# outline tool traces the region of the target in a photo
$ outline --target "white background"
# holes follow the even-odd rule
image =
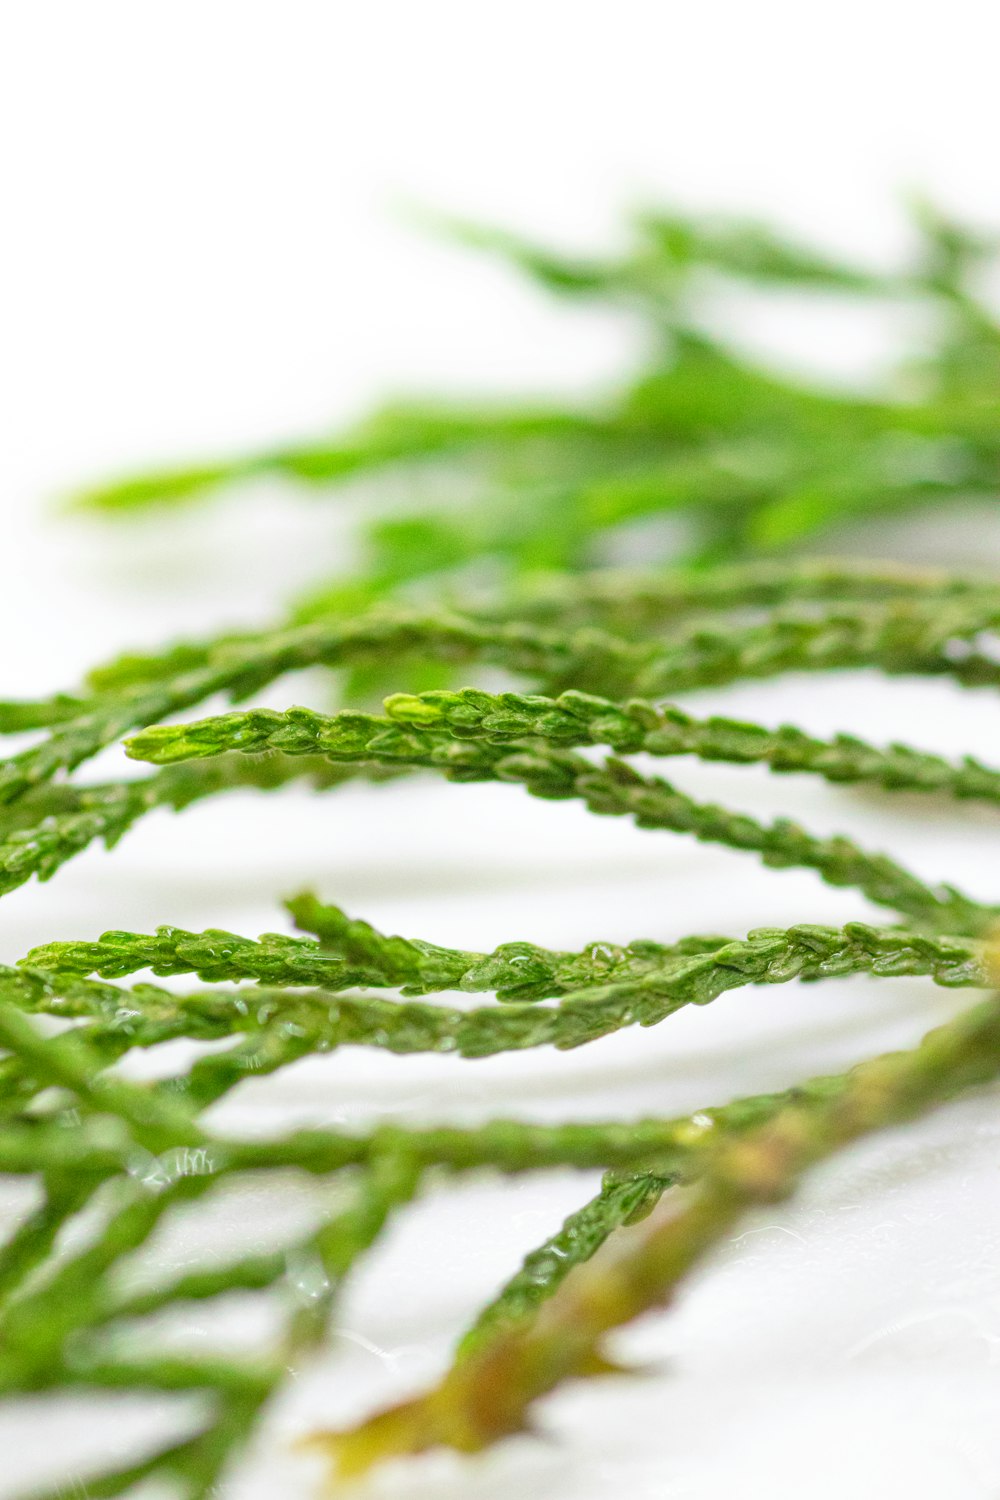
[[[314,433],[398,389],[588,391],[630,364],[634,333],[607,316],[550,304],[497,267],[412,233],[398,211],[412,201],[526,229],[571,247],[614,243],[623,208],[660,199],[769,214],[828,243],[884,259],[905,239],[894,193],[917,184],[956,209],[997,222],[997,20],[989,4],[523,4],[33,3],[0,9],[0,410],[0,632],[5,696],[70,685],[86,664],[123,646],[261,616],[342,556],[333,502],[258,489],[195,516],[109,528],[56,517],[53,502],[75,485],[156,460],[195,459]],[[668,1314],[622,1336],[622,1350],[659,1368],[645,1381],[561,1394],[544,1411],[557,1443],[518,1442],[474,1465],[440,1457],[377,1477],[372,1491],[391,1500],[763,1496],[1000,1496],[1000,1140],[995,1091],[862,1149],[812,1179],[797,1202],[747,1226]],[[100,850],[3,901],[0,956],[8,962],[40,939],[167,922],[255,931],[282,926],[279,898],[306,883],[384,927],[472,947],[520,936],[553,945],[871,914],[863,901],[799,874],[763,875],[749,862],[496,789],[426,787],[231,801],[145,824],[109,859]],[[877,1048],[909,1043],[957,1002],[921,982],[864,983],[736,994],[648,1034],[615,1037],[571,1057],[535,1056],[470,1064],[345,1053],[240,1096],[228,1119],[258,1129],[293,1119],[360,1122],[388,1109],[415,1118],[673,1113],[841,1066]],[[226,1494],[244,1500],[312,1494],[315,1475],[287,1452],[290,1435],[361,1411],[432,1376],[477,1303],[595,1186],[568,1173],[450,1190],[415,1210],[352,1287],[327,1361],[296,1382]],[[752,808],[800,811],[814,828],[844,828],[987,896],[995,887],[996,817],[875,799],[682,766],[681,784]],[[983,695],[863,678],[740,690],[723,701],[741,712],[996,758],[996,705]],[[24,1403],[0,1416],[4,1495],[30,1480],[64,1478],[141,1448],[159,1414],[134,1401],[101,1418],[80,1400],[48,1412]],[[996,562],[998,536],[976,518],[960,531],[879,536],[886,549]],[[794,357],[844,368],[879,351],[869,330],[778,330]],[[262,1244],[303,1208],[235,1203],[215,1238]],[[247,1341],[267,1331],[235,1308],[218,1336]],[[173,1266],[196,1253],[193,1228],[157,1250]],[[185,1335],[204,1348],[209,1324],[193,1318]]]

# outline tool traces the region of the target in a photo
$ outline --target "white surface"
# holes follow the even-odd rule
[[[291,589],[319,574],[334,551],[333,507],[267,492],[229,499],[211,514],[109,532],[50,519],[44,503],[71,484],[138,463],[284,439],[362,410],[373,395],[402,386],[583,389],[628,361],[629,331],[586,312],[551,307],[491,266],[409,236],[384,211],[396,195],[515,223],[570,243],[612,237],[619,205],[659,195],[763,211],[856,249],[885,254],[901,235],[888,194],[915,181],[974,213],[995,214],[997,18],[990,7],[717,5],[211,4],[38,3],[0,16],[0,106],[5,218],[0,285],[3,534],[3,693],[70,684],[80,668],[123,644],[264,615]],[[647,1381],[562,1393],[544,1411],[556,1444],[517,1443],[472,1466],[441,1457],[378,1476],[372,1491],[385,1500],[747,1496],[995,1497],[1000,1491],[1000,1134],[994,1090],[862,1148],[813,1177],[797,1202],[754,1222],[709,1265],[672,1312],[622,1336],[623,1350],[664,1367]],[[752,861],[522,797],[515,789],[424,786],[236,800],[147,821],[109,858],[97,850],[2,902],[0,958],[47,937],[166,922],[254,931],[279,926],[278,898],[307,883],[384,927],[474,947],[520,935],[553,945],[868,914],[865,902],[797,873],[763,874]],[[297,1119],[359,1122],[390,1110],[416,1118],[476,1119],[513,1110],[538,1118],[683,1110],[842,1065],[875,1049],[909,1043],[962,1000],[921,982],[856,983],[737,993],[650,1032],[618,1035],[572,1056],[533,1055],[468,1064],[347,1052],[242,1091],[228,1116],[262,1129]],[[591,1191],[594,1179],[556,1173],[522,1183],[457,1185],[412,1211],[352,1285],[328,1361],[293,1384],[227,1494],[233,1500],[312,1494],[313,1475],[288,1456],[287,1436],[362,1410],[438,1371],[454,1334],[520,1257]],[[680,783],[750,807],[800,811],[815,828],[846,828],[974,891],[995,891],[997,817],[682,766]],[[711,697],[741,711],[997,758],[994,699],[864,677],[819,683],[792,681]],[[0,1413],[4,1496],[30,1479],[73,1475],[142,1443],[161,1416],[144,1402],[101,1408],[79,1400]],[[235,1203],[219,1238],[243,1224],[256,1244],[303,1208]],[[872,342],[828,328],[822,356],[844,365]],[[973,525],[946,546],[981,563],[997,539]],[[267,1331],[235,1310],[217,1336],[245,1341]],[[924,533],[884,544],[940,555],[947,540]],[[193,1252],[183,1236],[159,1250],[173,1264]],[[794,328],[788,343],[802,359],[817,353]]]

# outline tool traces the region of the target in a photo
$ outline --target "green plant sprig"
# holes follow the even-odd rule
[[[563,1232],[561,1243],[571,1240],[570,1263],[584,1261],[620,1220],[634,1222],[668,1184],[697,1176],[707,1139],[722,1131],[736,1140],[797,1101],[826,1096],[843,1086],[843,1079],[827,1077],[783,1093],[738,1100],[724,1108],[670,1121],[549,1126],[497,1121],[477,1129],[408,1130],[382,1125],[365,1138],[327,1131],[301,1132],[277,1142],[218,1139],[192,1157],[186,1150],[146,1162],[146,1170],[111,1211],[99,1237],[20,1303],[0,1324],[13,1333],[0,1357],[0,1388],[38,1391],[67,1384],[113,1388],[127,1384],[166,1390],[211,1390],[217,1404],[206,1425],[179,1444],[167,1445],[136,1464],[88,1478],[88,1491],[113,1495],[154,1474],[191,1481],[184,1494],[202,1495],[244,1440],[284,1373],[272,1364],[236,1365],[231,1361],[186,1359],[151,1352],[142,1361],[108,1343],[108,1330],[193,1297],[200,1301],[235,1291],[285,1287],[290,1310],[285,1358],[299,1359],[321,1335],[329,1303],[354,1261],[377,1236],[389,1214],[414,1194],[428,1166],[523,1171],[567,1161],[578,1167],[619,1161],[631,1180],[608,1183],[596,1203]],[[285,1251],[186,1274],[144,1289],[106,1292],[101,1275],[126,1264],[152,1228],[179,1205],[206,1195],[225,1174],[293,1165],[320,1173],[363,1165],[365,1173],[349,1206]],[[499,1325],[522,1323],[541,1302],[554,1294],[568,1269],[549,1259],[530,1296],[518,1277],[466,1342],[472,1350]],[[311,1259],[327,1276],[318,1304],[297,1291],[304,1261]],[[55,1286],[61,1291],[62,1321],[54,1337],[44,1311]],[[67,1146],[66,1169],[81,1150],[78,1127],[55,1127]],[[74,1363],[67,1367],[58,1346],[67,1336],[74,1340]],[[656,1169],[638,1169],[644,1156]]]
[[[473,1344],[433,1391],[375,1415],[350,1431],[314,1434],[311,1442],[328,1453],[338,1474],[351,1478],[389,1456],[421,1452],[441,1444],[472,1453],[525,1428],[528,1410],[538,1398],[566,1378],[612,1373],[620,1368],[602,1348],[607,1332],[670,1300],[676,1285],[753,1207],[782,1201],[809,1167],[862,1136],[915,1117],[960,1090],[994,1080],[1000,1072],[1000,999],[995,997],[927,1035],[918,1048],[859,1064],[820,1097],[791,1104],[740,1140],[723,1139],[707,1148],[696,1186],[687,1200],[621,1243],[614,1256],[597,1259],[559,1287],[531,1320],[517,1319]]]
[[[1000,603],[1000,589],[994,579],[963,577],[936,570],[895,564],[797,558],[788,562],[752,562],[699,570],[678,569],[636,570],[605,568],[581,574],[541,573],[522,580],[517,589],[500,592],[468,591],[450,601],[455,614],[480,620],[554,624],[564,631],[600,625],[628,638],[675,626],[691,615],[723,617],[804,605],[841,609],[847,602],[879,605],[908,600],[921,604],[960,599],[990,609]],[[214,654],[253,650],[265,633],[257,629],[174,643],[160,652],[128,652],[88,672],[82,692],[57,694],[49,699],[3,704],[0,721],[3,732],[48,726],[79,715],[90,697],[100,697],[176,676],[206,664]],[[288,629],[288,622],[274,626],[274,633]]]
[[[294,1020],[290,1042],[305,1028],[315,1047],[367,1044],[403,1051],[440,1050],[470,1055],[535,1045],[573,1046],[588,1038],[590,1026],[652,1024],[683,1004],[706,1004],[731,987],[868,972],[877,976],[924,975],[947,987],[982,984],[984,969],[975,945],[959,939],[853,922],[840,929],[804,924],[788,929],[758,929],[742,941],[715,937],[690,938],[669,946],[641,940],[625,948],[598,941],[577,954],[560,954],[525,943],[506,943],[491,954],[469,953],[382,935],[311,898],[299,898],[290,908],[327,935],[339,929],[350,944],[360,928],[371,945],[362,963],[312,942],[271,933],[255,941],[217,930],[195,935],[167,927],[152,936],[114,931],[95,943],[55,943],[32,951],[17,970],[0,971],[0,993],[15,998],[19,1009],[93,1022],[85,1030],[124,1048],[154,1045],[183,1033],[205,1040],[269,1029],[272,1019]],[[83,971],[121,975],[152,964],[171,974],[191,972],[217,980],[261,979],[258,988],[196,992],[186,996],[145,983],[127,989],[82,977]],[[340,993],[357,985],[403,987],[405,992],[423,994],[445,989],[495,993],[506,1005],[472,1010]],[[321,973],[326,988],[299,990],[298,985],[313,985]],[[547,997],[562,997],[556,1008],[536,1004]]]
[[[836,783],[872,782],[886,790],[942,793],[958,798],[1000,802],[1000,772],[968,756],[959,764],[905,745],[894,744],[883,750],[849,734],[822,741],[789,724],[770,730],[758,724],[715,716],[701,721],[675,705],[632,699],[621,704],[570,689],[555,698],[506,692],[497,694],[471,688],[395,695],[385,701],[385,717],[348,711],[333,717],[298,707],[285,711],[249,710],[188,725],[153,727],[126,741],[126,752],[135,759],[163,764],[227,753],[228,749],[251,755],[276,749],[287,755],[312,754],[334,761],[379,761],[449,768],[453,761],[457,778],[477,771],[479,760],[459,754],[462,741],[481,741],[492,747],[538,739],[558,747],[608,746],[620,754],[644,753],[658,757],[690,755],[709,761],[767,765],[774,772],[812,772]]]
[[[592,630],[566,637],[527,625],[479,623],[443,614],[432,618],[377,612],[361,620],[279,630],[252,641],[207,648],[204,662],[176,673],[88,701],[81,716],[59,721],[45,740],[0,764],[0,803],[12,802],[62,771],[71,771],[130,730],[169,716],[222,691],[237,699],[254,693],[286,673],[318,664],[334,666],[353,661],[423,653],[449,660],[479,659],[521,672],[555,674],[573,670],[576,663],[596,656],[604,661],[608,671],[619,658],[623,668],[634,667],[650,653]]]
[[[530,740],[508,744],[458,739],[392,725],[353,712],[333,719],[302,709],[286,711],[254,710],[180,726],[159,726],[127,742],[128,754],[162,764],[232,752],[251,754],[274,748],[286,753],[326,754],[330,757],[433,768],[455,782],[500,781],[521,784],[531,795],[551,800],[581,799],[592,812],[608,816],[629,816],[643,829],[664,829],[759,855],[772,868],[811,867],[831,886],[857,886],[872,902],[894,909],[940,933],[976,935],[1000,919],[1000,908],[973,901],[951,885],[933,888],[884,854],[870,853],[843,835],[820,839],[786,818],[768,824],[714,804],[700,804],[661,778],[644,776],[620,759],[610,758],[598,767],[584,757]]]
[[[956,575],[942,570],[895,563],[805,557],[774,561],[732,562],[702,569],[604,567],[580,573],[536,572],[493,598],[481,590],[458,601],[459,612],[559,624],[563,629],[595,623],[629,637],[673,627],[688,617],[746,614],[812,605],[829,609],[850,602],[882,605],[895,600],[931,601],[964,598],[986,602],[997,599],[997,580]]]
[[[110,845],[148,811],[161,804],[178,809],[227,787],[279,785],[297,773],[283,762],[242,769],[234,761],[211,772],[78,788],[51,784],[50,778],[94,755],[107,737],[152,721],[170,706],[193,705],[226,682],[233,697],[247,696],[277,676],[322,660],[329,664],[378,648],[407,654],[423,636],[428,651],[477,657],[552,679],[553,688],[577,675],[590,691],[633,690],[645,683],[656,695],[789,670],[831,670],[870,664],[891,672],[916,671],[950,674],[970,686],[1000,682],[1000,668],[992,658],[973,649],[957,654],[954,647],[979,635],[998,615],[993,599],[945,590],[943,600],[796,620],[777,618],[758,626],[733,630],[698,627],[670,643],[631,643],[587,628],[565,633],[442,618],[373,617],[345,627],[339,624],[239,638],[180,651],[184,671],[171,677],[178,652],[150,659],[151,680],[137,686],[132,667],[120,689],[84,702],[84,714],[59,722],[48,739],[2,764],[0,778],[12,800],[0,812],[0,894],[17,888],[33,875],[44,878],[99,837]],[[355,773],[377,778],[406,769],[398,755],[388,766],[338,774],[330,765],[311,774],[328,785]],[[984,785],[969,761],[954,788]],[[885,776],[916,770],[896,760]],[[939,775],[925,759],[922,776]],[[194,651],[201,651],[198,669],[190,667]]]
[[[998,245],[922,204],[912,212],[915,245],[909,264],[889,273],[840,264],[761,225],[655,213],[636,218],[634,247],[618,259],[578,262],[502,234],[464,231],[465,241],[499,254],[551,294],[625,308],[645,332],[646,360],[616,393],[589,404],[407,402],[384,408],[346,434],[131,479],[91,490],[77,502],[90,511],[116,512],[193,501],[228,484],[270,474],[317,490],[376,474],[395,501],[412,498],[414,476],[434,465],[467,500],[462,510],[444,505],[423,514],[379,515],[365,530],[367,556],[361,577],[314,589],[310,606],[383,597],[420,577],[457,575],[473,559],[491,558],[509,584],[542,568],[571,571],[594,565],[597,546],[642,519],[675,511],[689,524],[688,557],[709,559],[781,551],[857,515],[945,505],[994,488],[1000,469],[996,390],[1000,343],[995,319],[976,294],[984,269],[996,264]],[[919,356],[912,350],[880,388],[835,389],[749,356],[720,332],[733,286],[754,299],[788,288],[800,295],[909,306],[923,330]]]
[[[815,863],[829,879],[850,879],[915,920],[915,930],[804,927],[756,932],[743,942],[710,936],[663,943],[593,944],[573,955],[514,942],[486,955],[382,935],[307,896],[290,904],[295,920],[319,939],[267,935],[255,942],[222,932],[110,933],[97,943],[47,944],[0,977],[0,1039],[9,1052],[0,1074],[0,1168],[44,1174],[44,1201],[0,1251],[0,1336],[10,1325],[0,1387],[8,1391],[137,1386],[215,1393],[209,1425],[138,1465],[97,1476],[94,1492],[114,1495],[146,1475],[192,1477],[189,1494],[205,1493],[246,1440],[285,1370],[280,1361],[244,1367],[222,1359],[180,1360],[118,1343],[117,1327],[189,1299],[285,1285],[288,1258],[253,1257],[114,1300],[108,1278],[150,1235],[175,1201],[196,1201],[233,1172],[294,1169],[336,1175],[397,1152],[420,1168],[522,1170],[563,1164],[625,1173],[530,1258],[463,1343],[462,1367],[489,1356],[498,1339],[527,1337],[591,1253],[670,1186],[697,1175],[704,1135],[733,1140],[774,1111],[839,1088],[834,1082],[677,1121],[543,1127],[497,1121],[481,1129],[379,1130],[369,1141],[314,1131],[253,1145],[214,1138],[201,1121],[202,1112],[240,1083],[335,1046],[366,1043],[399,1052],[438,1050],[471,1057],[534,1045],[577,1046],[629,1024],[652,1025],[686,1003],[703,1003],[738,985],[840,976],[924,974],[945,985],[982,985],[986,976],[979,948],[955,934],[984,932],[994,912],[949,890],[934,891],[881,856],[696,804],[614,759],[601,769],[566,747],[602,743],[630,751],[691,753],[940,791],[993,800],[993,772],[974,763],[957,766],[917,752],[692,718],[679,708],[570,690],[558,697],[465,691],[395,695],[385,716],[254,710],[197,725],[149,729],[132,748],[205,756],[196,765],[172,764],[145,781],[90,788],[54,783],[32,785],[4,811],[7,845],[25,849],[43,873],[97,836],[115,837],[153,805],[181,806],[230,787],[280,787],[300,771],[318,786],[429,764],[458,779],[499,774],[544,795],[580,794],[594,810],[632,813],[643,826],[667,826],[759,850],[768,862]],[[673,650],[702,653],[688,680],[716,679],[723,669],[716,643],[706,665],[703,629],[678,648],[659,641],[606,647],[609,636],[553,634],[513,637],[535,670],[560,668],[596,638],[619,673],[625,660],[647,671]],[[956,589],[875,610],[883,641],[887,618],[925,653],[929,631],[942,649],[959,628],[971,639],[995,606],[987,597]],[[58,1238],[83,1208],[132,1180],[138,1150],[157,1197],[129,1195],[88,1258],[66,1272],[47,1270]],[[180,1037],[233,1043],[153,1088],[126,1084],[113,1069],[126,1051]],[[468,1010],[343,992],[360,984],[426,994],[438,989],[491,990],[507,1003]],[[90,974],[119,978],[142,968],[253,987],[178,995],[145,983],[122,989]],[[290,657],[268,644],[227,645],[226,680],[247,686],[246,671],[285,669]],[[728,674],[752,667],[758,636],[775,641],[789,626],[776,619],[735,632],[742,644]],[[511,631],[463,626],[460,651],[511,651]],[[32,1030],[25,1011],[74,1020],[70,1033],[47,1040]],[[800,643],[829,638],[830,616],[795,625]],[[194,692],[166,674],[144,705]],[[310,1340],[318,1339],[330,1306],[323,1301],[309,1316]],[[770,670],[790,659],[783,646],[755,659]],[[310,657],[317,631],[304,651],[300,634],[290,656],[297,666]],[[871,631],[871,616],[855,611],[850,629]],[[218,680],[210,651],[199,681]],[[371,623],[363,621],[351,639],[371,641]],[[823,667],[843,656],[841,647],[818,656]],[[376,1236],[385,1214],[365,1208]],[[87,721],[110,723],[110,702]],[[427,639],[453,645],[449,628]],[[52,735],[74,735],[72,719]],[[345,639],[339,626],[322,639]]]

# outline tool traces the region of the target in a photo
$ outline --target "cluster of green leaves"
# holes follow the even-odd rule
[[[181,499],[263,468],[328,481],[391,465],[401,486],[415,463],[456,466],[480,501],[437,517],[376,522],[366,569],[270,627],[182,643],[104,664],[74,692],[0,706],[0,734],[37,736],[0,762],[0,896],[102,840],[110,847],[149,811],[186,808],[220,792],[436,774],[457,785],[484,780],[713,843],[862,892],[890,925],[794,926],[558,951],[515,940],[483,954],[385,934],[306,893],[287,903],[299,935],[157,929],[51,941],[0,969],[0,1173],[32,1179],[36,1203],[0,1242],[0,1391],[12,1398],[78,1389],[199,1393],[200,1413],[185,1436],[85,1482],[89,1496],[120,1496],[155,1478],[184,1500],[203,1500],[216,1489],[289,1372],[321,1347],[339,1287],[391,1217],[442,1174],[601,1168],[604,1186],[535,1250],[475,1320],[438,1388],[343,1433],[313,1438],[343,1474],[440,1444],[472,1452],[524,1427],[534,1402],[562,1380],[612,1372],[604,1335],[670,1296],[679,1280],[745,1212],[785,1195],[812,1164],[863,1135],[1000,1076],[1000,1000],[983,1001],[906,1053],[680,1118],[377,1128],[296,1130],[266,1141],[219,1130],[205,1111],[242,1083],[343,1045],[477,1057],[538,1046],[577,1047],[744,986],[914,974],[951,988],[992,983],[991,938],[1000,910],[848,839],[703,803],[633,765],[632,756],[693,757],[984,805],[1000,801],[1000,769],[843,734],[825,741],[793,727],[695,716],[670,699],[691,690],[798,670],[943,675],[971,689],[1000,687],[992,636],[1000,625],[1000,583],[894,568],[745,557],[856,510],[943,500],[996,483],[998,336],[969,283],[990,246],[926,213],[915,268],[892,277],[844,268],[751,227],[645,219],[636,251],[618,263],[567,263],[507,240],[498,246],[560,293],[612,297],[638,309],[654,329],[655,362],[633,389],[601,412],[395,410],[341,443],[135,482],[89,497],[106,508]],[[696,309],[715,278],[930,303],[940,332],[909,394],[845,397],[759,371],[696,325]],[[331,1185],[309,1231],[281,1249],[136,1279],[144,1248],[166,1221],[247,1176],[292,1171]],[[278,1305],[280,1329],[263,1355],[182,1354],[162,1337],[165,1314],[236,1293]],[[220,694],[243,704],[273,682],[308,668],[329,669],[355,695],[391,685],[382,711],[246,708],[187,723],[176,719]],[[610,531],[678,506],[691,515],[697,562],[634,574],[598,566]],[[116,1066],[127,1053],[185,1038],[195,1054],[165,1079],[135,1083]],[[121,741],[132,759],[160,769],[89,785],[79,768]],[[448,686],[486,664],[510,674],[517,687]],[[468,564],[503,564],[490,594],[470,588]],[[196,979],[196,986],[166,989],[141,974]],[[417,577],[428,587],[422,602],[405,592]]]
[[[377,476],[381,501],[365,527],[363,565],[353,576],[318,586],[298,607],[302,619],[427,587],[508,589],[522,579],[601,566],[616,555],[622,535],[645,523],[642,553],[652,560],[711,561],[781,553],[856,518],[993,494],[1000,476],[1000,330],[980,290],[1000,255],[1000,239],[970,231],[923,202],[912,205],[913,248],[906,264],[892,270],[864,268],[803,247],[756,223],[648,212],[633,223],[633,244],[620,256],[568,259],[505,234],[452,227],[468,243],[503,257],[554,296],[623,309],[644,331],[644,364],[621,389],[591,403],[411,402],[384,407],[347,433],[180,470],[164,470],[88,491],[77,502],[90,510],[121,511],[194,501],[231,483],[269,474],[325,492]],[[791,292],[806,299],[908,309],[917,335],[900,365],[873,390],[842,388],[748,355],[728,333],[734,292],[758,299]],[[679,552],[676,527],[657,532],[665,516],[683,523]]]

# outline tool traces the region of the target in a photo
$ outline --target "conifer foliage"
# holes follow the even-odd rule
[[[898,974],[982,992],[996,982],[991,945],[1000,907],[926,878],[853,839],[698,802],[647,764],[696,757],[918,797],[1000,803],[1000,768],[845,733],[823,740],[794,727],[699,716],[677,699],[698,689],[807,671],[944,676],[972,691],[1000,688],[1000,580],[809,557],[813,538],[853,521],[995,496],[1000,473],[1000,327],[976,290],[998,247],[918,204],[912,260],[891,273],[841,264],[753,224],[646,214],[622,257],[569,261],[501,234],[460,231],[563,297],[609,301],[643,321],[647,363],[617,395],[589,405],[416,403],[384,409],[344,436],[114,483],[79,498],[92,513],[188,504],[266,472],[325,494],[367,486],[360,567],[312,590],[272,624],[121,656],[72,691],[0,705],[0,734],[35,737],[0,763],[0,895],[57,870],[96,841],[112,848],[140,818],[228,792],[426,777],[504,784],[511,795],[571,800],[651,832],[713,842],[772,870],[800,866],[872,903],[871,923],[788,925],[663,941],[656,933],[564,953],[516,939],[479,953],[383,933],[311,892],[287,900],[290,930],[253,938],[215,929],[61,935],[0,967],[0,1173],[33,1179],[37,1203],[0,1242],[0,1388],[8,1398],[85,1389],[191,1392],[204,1398],[193,1430],[126,1467],[87,1477],[88,1496],[125,1496],[153,1477],[184,1500],[215,1494],[277,1390],[324,1342],[340,1286],[390,1222],[440,1173],[525,1173],[555,1166],[604,1170],[603,1187],[525,1260],[475,1320],[438,1385],[347,1430],[309,1436],[341,1477],[439,1445],[473,1453],[530,1426],[536,1402],[561,1382],[615,1373],[608,1334],[671,1297],[684,1276],[753,1208],[785,1198],[811,1166],[862,1137],[1000,1076],[1000,998],[981,998],[914,1047],[766,1096],[709,1102],[692,1117],[528,1123],[294,1130],[265,1140],[219,1133],[205,1112],[243,1081],[345,1045],[473,1058],[533,1047],[575,1048],[744,986]],[[713,301],[733,291],[901,303],[919,309],[923,341],[879,389],[830,389],[751,359],[720,334]],[[138,1284],[122,1274],[165,1221],[245,1175],[297,1171],[341,1183],[335,1209],[287,1247]],[[279,1298],[282,1325],[266,1357],[171,1354],[150,1316],[235,1291]],[[308,668],[330,673],[330,711],[255,707],[254,696]],[[182,1038],[203,1046],[169,1079],[137,1083],[116,1066],[127,1052]],[[151,769],[97,784],[86,763],[110,745]],[[639,526],[650,562],[641,573],[619,562]],[[198,718],[199,708],[222,693],[238,708]],[[485,686],[483,667],[509,675],[508,691]],[[321,815],[336,828],[336,799],[324,797]],[[189,977],[168,989],[141,974]]]

